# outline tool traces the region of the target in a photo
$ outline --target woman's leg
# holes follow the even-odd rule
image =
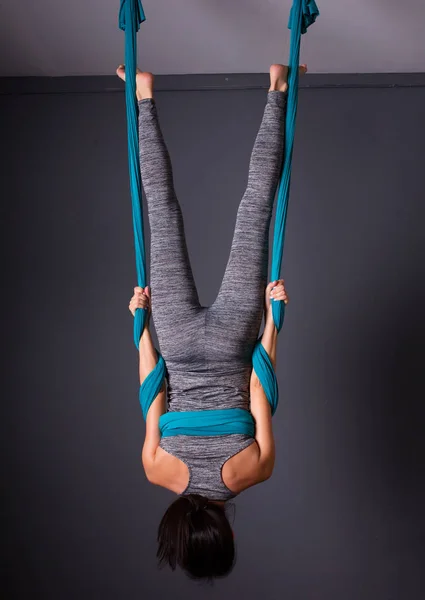
[[[161,132],[154,100],[150,97],[139,99],[139,139],[141,176],[148,207],[148,212],[151,235],[150,258],[150,277],[153,318],[156,324],[156,316],[160,314],[160,320],[175,320],[188,310],[199,307],[199,301],[186,245],[183,219],[181,209],[174,190],[171,161]]]
[[[262,121],[251,156],[247,188],[239,206],[229,259],[217,299],[211,308],[210,323],[219,325],[221,329],[229,331],[227,345],[233,346],[234,353],[240,352],[249,354],[257,338],[262,319],[264,307],[264,293],[267,282],[269,231],[275,193],[281,172],[284,144],[287,80],[288,67],[281,65],[272,65],[270,71],[271,83]],[[299,70],[301,75],[307,71],[306,65],[302,65]]]
[[[262,319],[264,304],[264,293],[267,282],[269,233],[274,198],[281,171],[283,154],[285,121],[286,93],[281,91],[269,91],[263,118],[254,146],[250,162],[247,188],[239,206],[231,249],[229,258],[218,296],[212,307],[212,312],[217,314],[222,325],[234,329],[234,335],[239,335],[248,342],[257,338]]]

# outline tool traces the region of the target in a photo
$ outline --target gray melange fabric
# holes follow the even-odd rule
[[[189,467],[189,484],[182,494],[194,493],[201,494],[212,500],[228,500],[236,495],[225,484],[221,476],[221,468],[228,459],[253,443],[254,439],[242,434],[230,434],[232,435],[199,437],[195,436],[178,436],[162,438],[160,444],[164,450],[178,457]]]
[[[139,137],[141,174],[147,202],[151,236],[151,288],[152,316],[162,354],[167,364],[168,411],[183,411],[237,408],[249,409],[249,384],[252,367],[252,352],[260,330],[264,307],[264,295],[268,271],[268,237],[274,197],[282,166],[286,93],[269,91],[263,118],[252,153],[246,191],[239,206],[229,259],[218,295],[213,304],[207,308],[200,305],[187,250],[181,209],[174,190],[171,162],[159,125],[155,102],[150,99],[139,101]],[[225,461],[255,441],[247,435],[233,434],[224,436],[177,436],[161,439],[160,447],[187,463],[190,473],[190,482],[184,493],[201,493],[211,499],[224,500],[234,496],[221,479],[221,468]]]

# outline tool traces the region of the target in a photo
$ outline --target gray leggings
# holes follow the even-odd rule
[[[151,268],[150,279],[152,306],[152,316],[161,351],[167,365],[169,410],[173,411],[249,407],[249,379],[252,367],[251,356],[261,325],[264,307],[264,293],[267,282],[269,229],[275,193],[281,170],[283,153],[286,94],[274,91],[268,93],[264,114],[251,156],[247,187],[239,206],[230,254],[219,292],[213,304],[207,308],[200,305],[187,250],[182,213],[174,189],[171,162],[159,125],[155,102],[150,99],[139,101],[139,135],[141,176],[147,202],[151,236]]]

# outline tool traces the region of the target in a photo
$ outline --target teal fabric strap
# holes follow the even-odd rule
[[[130,186],[135,247],[136,267],[138,286],[144,288],[147,284],[143,220],[141,179],[139,161],[138,118],[136,91],[137,45],[137,32],[145,18],[143,7],[140,0],[121,0],[119,14],[119,26],[125,33],[125,63],[126,75],[125,90],[127,121]],[[144,381],[138,392],[143,414],[145,420],[149,409],[162,387],[166,372],[165,362],[157,350],[158,361],[154,369]],[[134,342],[138,350],[141,336],[147,322],[147,313],[145,309],[136,309],[134,321]]]
[[[153,401],[161,390],[164,384],[164,380],[166,369],[165,361],[160,353],[155,349],[157,353],[157,357],[158,361],[155,369],[152,370],[144,380],[139,390],[139,399],[142,410],[143,417],[146,421],[148,411]]]
[[[177,435],[206,436],[222,435],[239,433],[255,437],[255,426],[253,418],[250,412],[246,410],[238,408],[232,408],[230,409],[177,412],[167,412],[160,417],[159,424],[161,435],[164,437],[169,437]]]
[[[315,0],[294,0],[290,15],[288,26],[291,30],[289,65],[288,92],[284,157],[282,175],[278,186],[271,267],[271,281],[278,280],[280,276],[285,236],[285,230],[290,190],[292,159],[298,99],[298,87],[300,47],[301,35],[306,32],[308,27],[314,23],[319,13]],[[274,415],[278,402],[278,387],[276,375],[269,357],[261,342],[261,337],[257,342],[253,354],[253,367],[261,383]],[[272,300],[272,312],[274,323],[279,333],[283,325],[285,313],[285,302]]]
[[[274,415],[276,411],[278,402],[278,385],[277,378],[274,371],[272,363],[268,354],[262,344],[260,338],[257,343],[254,350],[252,360],[254,370],[261,383],[271,408],[271,414]]]

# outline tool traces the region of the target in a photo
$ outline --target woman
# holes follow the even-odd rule
[[[270,406],[252,366],[252,352],[258,337],[264,311],[265,321],[262,343],[275,366],[277,332],[272,318],[271,299],[289,302],[283,280],[267,283],[269,230],[274,197],[282,166],[288,67],[273,64],[270,70],[271,83],[264,114],[251,157],[247,188],[239,207],[230,255],[218,296],[210,307],[200,305],[187,251],[181,210],[174,191],[171,163],[160,129],[153,94],[153,75],[137,71],[137,96],[139,107],[139,135],[141,175],[147,201],[151,235],[151,290],[136,287],[129,308],[134,317],[137,308],[152,310],[161,352],[167,364],[168,411],[185,411],[239,408],[251,411],[256,425],[255,438],[242,434],[203,437],[178,435],[161,439],[158,424],[160,416],[167,411],[165,385],[152,405],[146,418],[146,434],[141,460],[148,480],[179,495],[163,516],[158,533],[158,557],[161,564],[168,563],[174,570],[178,563],[192,578],[211,578],[227,575],[235,563],[235,548],[232,529],[225,513],[225,502],[248,488],[269,478],[273,470],[275,455]],[[149,330],[146,326],[140,341],[140,383],[152,370],[158,360]],[[124,66],[117,68],[118,76],[125,80]],[[306,66],[301,66],[300,73],[306,73]]]

